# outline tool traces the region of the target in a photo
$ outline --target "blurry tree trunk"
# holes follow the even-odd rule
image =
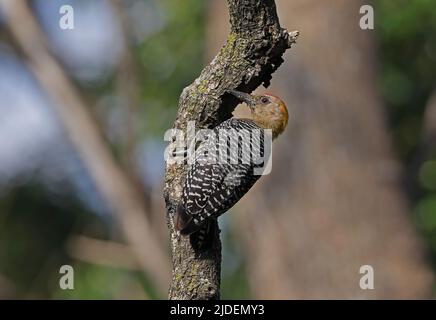
[[[299,44],[285,59],[286,63],[273,82],[274,90],[287,101],[290,112],[290,123],[286,133],[278,139],[273,156],[272,174],[263,178],[236,209],[233,226],[245,252],[250,285],[255,298],[430,298],[433,277],[425,260],[423,245],[412,223],[406,198],[400,187],[401,169],[394,157],[387,132],[382,102],[377,92],[377,83],[374,31],[364,31],[359,28],[359,9],[364,1],[278,0],[278,9],[282,23],[298,28],[303,36]],[[211,5],[209,36],[211,52],[215,50],[226,31],[222,0],[214,0]],[[360,277],[359,270],[362,265],[371,265],[374,269],[374,290],[362,290],[359,285]]]
[[[436,151],[436,137],[436,89],[435,89],[429,99],[426,108],[424,116],[424,142],[430,150]]]
[[[145,208],[140,195],[128,177],[115,160],[107,146],[92,115],[82,100],[80,95],[60,65],[50,53],[47,47],[44,35],[25,0],[0,0],[0,8],[7,18],[7,25],[14,40],[22,51],[32,72],[53,103],[60,120],[69,138],[79,154],[95,184],[109,206],[113,211],[122,231],[143,269],[149,276],[158,291],[162,294],[167,290],[169,275],[169,263],[166,249],[159,240],[147,217]]]
[[[188,121],[194,121],[196,129],[212,128],[231,117],[231,113],[237,104],[237,100],[226,92],[230,89],[238,89],[249,93],[263,83],[269,84],[271,76],[282,63],[282,55],[295,41],[297,33],[289,33],[280,27],[278,22],[275,4],[273,0],[227,0],[229,15],[223,11],[223,16],[230,17],[231,31],[224,46],[209,65],[204,68],[200,76],[190,85],[184,89],[180,97],[178,114],[173,128],[186,134]],[[184,164],[167,162],[164,194],[167,208],[168,226],[170,230],[173,271],[169,299],[220,299],[221,244],[219,236],[219,229],[216,221],[212,222],[213,237],[212,244],[207,250],[196,252],[192,246],[189,237],[181,236],[175,228],[174,216],[181,196],[184,179],[188,166]]]
[[[0,274],[0,300],[13,299],[15,299],[16,295],[16,290],[15,286],[12,281],[4,276],[5,275]]]

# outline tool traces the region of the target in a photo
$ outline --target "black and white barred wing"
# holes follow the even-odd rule
[[[257,125],[248,120],[230,119],[214,129],[215,137],[210,137],[199,146],[195,154],[195,161],[188,172],[183,189],[182,200],[178,207],[177,222],[177,228],[183,234],[189,234],[198,230],[209,218],[216,218],[228,210],[240,200],[258,179],[259,175],[254,174],[257,163],[254,159],[263,153],[263,136],[252,132],[260,129]],[[227,129],[228,139],[218,139],[218,135],[222,134]]]
[[[253,167],[250,165],[226,165],[224,176],[221,182],[210,196],[202,213],[204,218],[216,218],[227,211],[232,207],[243,197],[259,178],[260,176],[253,174]],[[223,168],[219,169],[223,171]]]

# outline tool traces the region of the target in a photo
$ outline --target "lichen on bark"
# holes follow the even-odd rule
[[[231,30],[226,43],[210,64],[205,67],[198,78],[190,85],[184,89],[180,97],[178,113],[173,128],[185,130],[189,121],[195,121],[196,129],[207,128],[212,128],[231,117],[232,112],[238,103],[236,99],[225,93],[230,89],[237,89],[247,92],[251,92],[262,84],[267,88],[272,75],[283,62],[282,55],[296,40],[298,32],[290,32],[280,27],[274,0],[227,0],[229,9]],[[167,220],[171,238],[171,248],[173,268],[172,279],[169,292],[169,299],[220,299],[221,244],[219,237],[220,232],[216,221],[213,228],[214,234],[212,246],[206,252],[196,253],[192,247],[188,237],[183,237],[174,230],[174,214],[181,195],[183,179],[187,169],[187,165],[174,164],[167,164],[166,171],[164,194],[167,210]]]

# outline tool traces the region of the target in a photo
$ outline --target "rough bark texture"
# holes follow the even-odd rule
[[[289,33],[280,27],[274,0],[227,0],[230,15],[231,31],[226,43],[210,64],[206,66],[197,80],[192,84],[184,89],[179,101],[179,108],[177,118],[173,127],[177,129],[186,130],[188,121],[195,121],[196,129],[214,127],[229,118],[238,101],[225,93],[229,89],[236,89],[250,92],[262,84],[268,86],[272,74],[283,62],[282,55],[295,41],[297,32]],[[182,185],[187,166],[174,164],[167,165],[164,195],[166,201],[168,224],[171,236],[171,246],[173,267],[172,280],[169,295],[169,299],[218,299],[220,295],[221,246],[218,227],[214,228],[216,232],[211,249],[200,254],[195,253],[190,243],[189,238],[180,236],[174,229],[174,213],[181,195]]]
[[[359,9],[366,1],[336,0],[332,1],[298,0],[289,1],[283,0],[277,3],[284,23],[291,21],[298,27],[304,37],[273,80],[273,89],[287,102],[291,117],[287,131],[275,144],[271,176],[264,177],[241,202],[232,216],[238,242],[243,246],[249,280],[254,298],[283,299],[300,298],[304,299],[333,298],[430,298],[433,279],[431,270],[424,258],[425,250],[410,217],[406,198],[401,187],[401,168],[394,158],[384,118],[382,102],[377,92],[377,62],[374,32],[359,29]],[[217,13],[225,9],[220,0],[215,0],[210,30],[211,46],[220,39],[226,24]],[[375,290],[362,290],[359,285],[359,267],[368,264],[374,267]]]

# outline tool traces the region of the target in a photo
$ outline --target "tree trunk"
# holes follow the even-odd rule
[[[291,116],[287,131],[278,141],[274,148],[272,174],[262,179],[236,209],[237,213],[232,217],[235,233],[243,248],[252,291],[254,298],[313,298],[430,298],[433,276],[425,260],[423,245],[412,223],[407,202],[400,186],[401,172],[399,164],[394,158],[387,132],[382,102],[376,88],[377,75],[374,36],[374,31],[364,31],[359,28],[359,9],[363,2],[342,0],[328,1],[293,0],[279,2],[279,11],[285,23],[293,23],[302,32],[303,40],[287,59],[287,63],[273,82],[274,89],[288,104]],[[224,19],[217,12],[224,10],[220,0],[214,0],[209,30],[210,47],[215,48],[225,29]],[[362,276],[359,272],[361,265],[371,265],[374,270],[374,290],[362,290],[358,284]]]
[[[272,74],[283,62],[282,55],[295,41],[296,33],[289,33],[280,27],[277,16],[274,0],[227,0],[230,15],[231,31],[224,46],[210,64],[205,67],[198,79],[184,90],[180,98],[177,118],[173,128],[186,133],[188,121],[195,121],[196,129],[213,127],[231,117],[231,113],[237,104],[237,100],[225,92],[230,89],[238,89],[249,93],[263,83],[267,86]],[[221,246],[218,227],[215,225],[213,229],[216,230],[211,248],[203,253],[196,253],[192,247],[189,238],[181,236],[174,228],[174,214],[181,195],[182,185],[186,171],[188,165],[174,164],[167,163],[164,196],[166,201],[168,224],[171,236],[171,246],[173,266],[172,281],[169,294],[169,299],[218,299],[220,295]]]

